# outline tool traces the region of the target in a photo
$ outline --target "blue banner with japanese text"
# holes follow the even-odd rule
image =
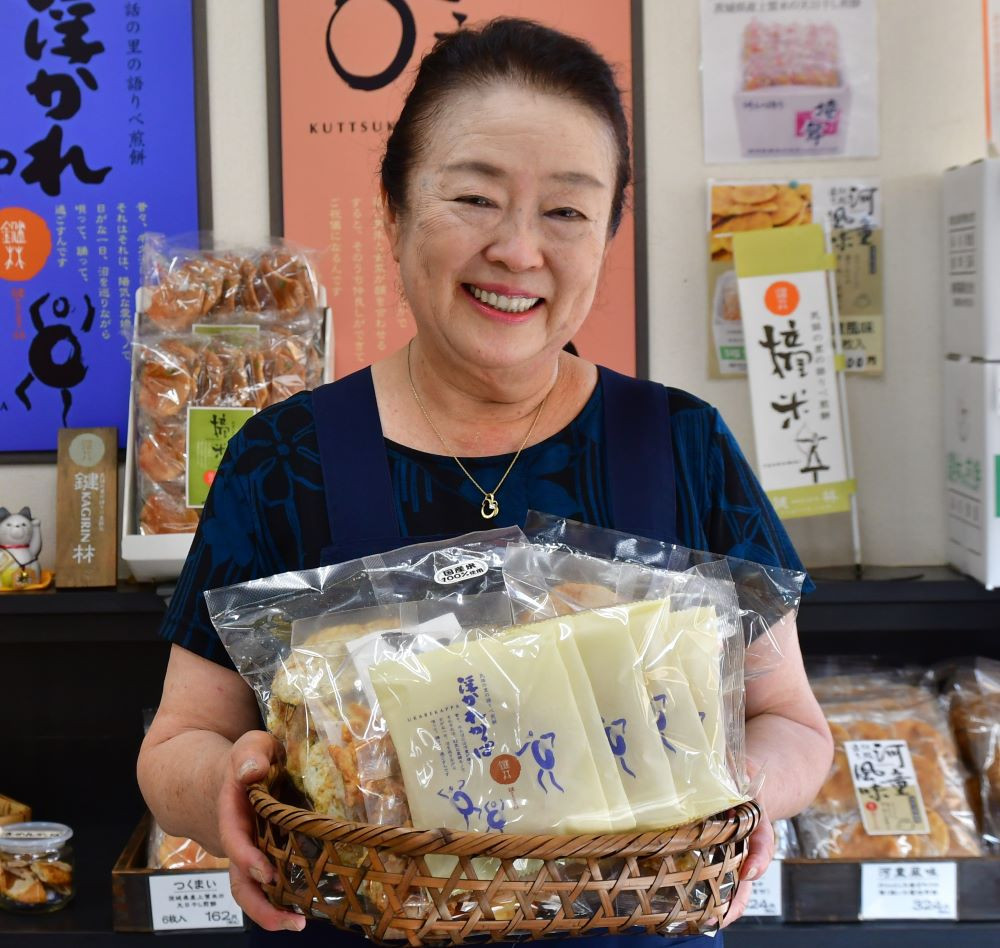
[[[123,446],[128,412],[132,328],[143,232],[190,233],[199,230],[192,4],[189,0],[140,0],[136,2],[61,0],[4,0],[0,36],[0,86],[3,90],[0,148],[0,451],[55,451],[58,428],[116,426]]]

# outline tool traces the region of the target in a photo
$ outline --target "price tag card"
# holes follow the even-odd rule
[[[892,863],[862,863],[861,918],[865,920],[884,919],[957,920],[957,875],[955,862],[896,862]]]
[[[774,859],[761,877],[753,881],[750,899],[745,912],[745,916],[779,917],[783,915],[782,894],[782,864],[780,860]]]
[[[860,812],[865,832],[871,835],[929,834],[930,828],[909,750],[905,741],[845,741],[844,745],[850,766]]]
[[[216,928],[229,929],[242,928],[244,924],[243,912],[232,896],[228,873],[224,871],[176,873],[149,876],[149,886],[152,922],[154,931]]]

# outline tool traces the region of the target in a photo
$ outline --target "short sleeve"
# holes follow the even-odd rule
[[[220,641],[209,616],[203,593],[207,590],[246,581],[260,574],[257,556],[259,527],[247,494],[247,489],[236,469],[234,446],[231,442],[216,474],[189,552],[160,630],[161,637],[228,668],[234,667]]]
[[[689,546],[768,565],[799,571],[805,571],[787,533],[735,438],[716,409],[693,396],[671,390],[671,411],[678,499],[678,525],[681,542]],[[807,575],[802,592],[812,592],[815,587]]]

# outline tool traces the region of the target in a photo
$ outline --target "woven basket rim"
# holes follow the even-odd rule
[[[266,778],[248,787],[249,801],[259,817],[277,828],[336,843],[371,846],[405,855],[436,854],[548,859],[555,851],[562,857],[665,856],[745,838],[757,827],[762,810],[754,800],[742,802],[719,814],[672,828],[614,834],[532,835],[473,832],[441,828],[428,830],[402,826],[385,826],[337,819],[282,802],[272,795],[271,788],[283,773],[283,768],[272,766]]]

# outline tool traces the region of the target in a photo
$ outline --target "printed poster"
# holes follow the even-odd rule
[[[58,428],[117,427],[122,446],[127,423],[134,296],[138,283],[142,233],[150,229],[170,233],[198,230],[198,218],[192,6],[189,2],[88,3],[71,0],[5,0],[0,38],[0,70],[4,89],[0,144],[0,451],[56,450]]]
[[[705,163],[733,163],[756,160],[876,157],[879,152],[876,0],[701,0],[701,34]]]
[[[880,180],[875,178],[838,179],[812,178],[796,180],[744,180],[708,181],[708,270],[709,370],[712,378],[743,377],[746,373],[746,357],[732,249],[734,235],[754,230],[783,229],[819,222],[828,229],[835,259],[839,322],[848,373],[880,376],[884,367],[884,253]]]
[[[838,366],[829,301],[827,271],[835,264],[825,251],[823,230],[817,224],[782,230],[757,230],[735,236],[734,247],[738,288],[747,342],[747,361],[758,476],[777,513],[784,519],[849,511],[854,485],[849,473],[837,374]]]
[[[632,67],[631,0],[606,0],[600,3],[569,3],[561,0],[392,0],[382,3],[277,1],[283,232],[288,239],[321,252],[319,278],[325,286],[334,321],[335,378],[364,367],[404,344],[413,333],[412,318],[399,290],[396,267],[383,232],[377,173],[385,142],[423,53],[432,46],[437,35],[503,15],[527,17],[589,40],[617,69],[619,85],[623,88],[627,115],[631,115]],[[629,375],[636,372],[635,232],[631,213],[626,211],[605,265],[601,286],[589,318],[573,341],[581,354]]]

